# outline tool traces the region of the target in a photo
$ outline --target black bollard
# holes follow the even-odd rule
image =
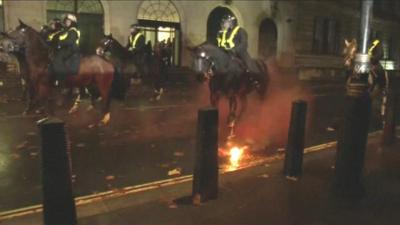
[[[285,154],[284,169],[284,175],[288,177],[299,177],[302,172],[302,167],[304,148],[305,129],[306,125],[307,105],[305,101],[301,100],[297,100],[292,103],[292,108],[290,125],[288,135],[288,141]]]
[[[382,145],[385,146],[389,146],[395,143],[396,137],[396,114],[398,113],[397,108],[397,97],[395,93],[395,89],[389,91],[388,95],[386,97],[386,104],[384,104],[384,119],[383,117],[384,122],[382,140]]]
[[[213,199],[216,199],[218,195],[218,109],[211,107],[203,108],[198,111],[198,119],[196,153],[193,183],[193,197],[199,196],[202,202]]]
[[[58,119],[45,119],[37,123],[41,131],[42,147],[42,173],[43,207],[44,225],[77,225],[75,204],[72,189],[71,173],[70,168],[70,163],[66,139],[66,135],[64,127],[64,122]]]

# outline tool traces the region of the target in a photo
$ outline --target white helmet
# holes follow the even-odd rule
[[[73,14],[68,13],[64,18],[64,20],[67,19],[75,23],[77,23],[77,17]]]

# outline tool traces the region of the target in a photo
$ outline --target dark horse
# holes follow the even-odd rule
[[[120,70],[118,72],[122,73],[124,77],[136,78],[141,76],[145,79],[148,78],[152,84],[154,91],[154,95],[152,99],[156,100],[160,100],[163,92],[163,81],[161,67],[161,56],[156,55],[157,51],[153,54],[150,49],[148,52],[143,51],[133,54],[125,48],[116,40],[112,36],[112,34],[109,35],[105,35],[100,41],[99,45],[97,46],[96,53],[101,56],[112,62],[114,66]],[[142,73],[144,72],[146,74],[140,74],[139,69],[142,66]]]
[[[20,25],[13,31],[7,34],[13,41],[15,45],[24,50],[24,55],[29,71],[29,79],[27,83],[29,96],[27,108],[25,112],[29,112],[37,102],[42,101],[49,103],[49,99],[51,92],[50,74],[48,72],[48,66],[50,62],[49,51],[50,49],[38,32],[29,26],[20,21]],[[108,123],[110,119],[110,106],[112,89],[111,90],[114,79],[114,66],[110,63],[98,56],[94,55],[95,56],[83,57],[81,60],[78,74],[68,76],[65,81],[66,86],[71,87],[86,87],[90,90],[96,90],[101,96],[103,103],[102,111],[103,115],[101,122],[104,124]],[[97,97],[93,91],[92,100],[92,106],[97,98]],[[77,103],[79,102],[79,95],[73,107],[78,107]],[[48,103],[48,109],[51,111],[51,108]]]
[[[260,98],[264,100],[269,82],[269,77],[266,65],[261,61],[257,61],[260,74],[257,87],[255,84],[254,76],[248,73],[242,63],[225,51],[212,44],[204,43],[194,48],[190,48],[194,56],[193,69],[198,76],[203,80],[209,80],[210,100],[212,105],[217,107],[219,100],[222,95],[226,97],[229,101],[229,110],[228,125],[230,128],[231,133],[228,139],[234,137],[234,127],[237,119],[241,117],[247,107],[247,95],[254,90],[256,90]],[[236,114],[239,99],[241,103],[241,109],[237,118]]]

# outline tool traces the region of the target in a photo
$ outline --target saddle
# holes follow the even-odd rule
[[[56,53],[51,64],[51,68],[52,72],[56,79],[62,81],[64,80],[68,77],[66,76],[77,75],[79,71],[80,61],[80,55],[79,53],[75,53],[67,57],[66,58],[63,54],[57,53]]]

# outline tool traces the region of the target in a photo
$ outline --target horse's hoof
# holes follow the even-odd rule
[[[107,113],[107,115],[106,113],[100,122],[99,126],[104,126],[108,124],[110,120],[111,116],[110,118],[110,113]]]
[[[87,112],[88,110],[88,112],[93,110],[94,108],[94,106],[93,105],[89,105],[86,109]]]
[[[75,103],[71,109],[70,109],[68,113],[71,114],[76,113],[78,110],[78,105],[76,104]]]
[[[25,111],[22,113],[22,117],[23,115],[24,117],[28,115],[29,111]]]

